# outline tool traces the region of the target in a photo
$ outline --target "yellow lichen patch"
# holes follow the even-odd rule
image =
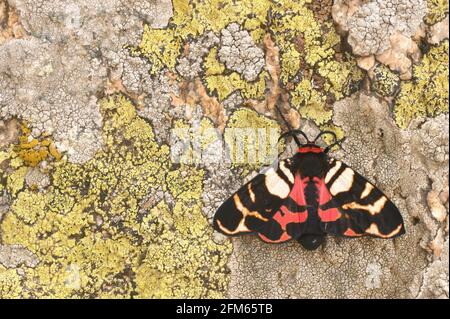
[[[225,70],[225,65],[218,60],[217,55],[217,48],[213,47],[209,52],[205,59],[204,63],[205,73],[207,76],[214,75],[218,75],[222,74]]]
[[[38,188],[36,184],[26,186],[25,180],[26,176],[30,169],[31,170],[20,156],[20,153],[17,153],[17,145],[13,144],[10,144],[6,151],[0,151],[0,179],[3,183],[0,184],[0,191],[6,190],[10,196],[14,198],[19,193],[28,188],[33,189],[35,192]]]
[[[190,164],[196,164],[205,163],[207,156],[216,155],[220,155],[222,144],[221,135],[218,129],[215,128],[213,123],[208,117],[203,117],[199,124],[191,125],[181,119],[174,121],[171,139],[173,145],[180,145],[179,152],[171,153],[172,161],[179,163]]]
[[[176,74],[176,61],[183,53],[181,49],[192,39],[197,39],[210,30],[220,37],[221,31],[231,23],[239,23],[243,30],[248,31],[257,45],[263,45],[264,35],[270,32],[275,43],[280,48],[281,83],[287,87],[298,87],[302,81],[311,83],[310,88],[313,99],[307,99],[305,105],[300,98],[298,90],[292,94],[292,105],[298,109],[303,108],[302,115],[312,119],[319,125],[330,120],[331,111],[326,110],[333,102],[351,94],[363,77],[352,56],[338,51],[340,39],[332,23],[317,20],[309,0],[301,1],[286,0],[277,2],[266,0],[253,1],[249,0],[228,1],[216,0],[207,1],[191,0],[174,1],[174,15],[167,29],[163,30],[146,28],[140,46],[136,49],[144,54],[152,63],[151,73],[167,68]],[[204,71],[200,76],[208,90],[208,94],[216,96],[220,102],[227,98],[232,92],[239,91],[245,99],[264,99],[267,91],[275,84],[270,83],[266,70],[262,72],[256,81],[248,82],[237,73],[227,69],[217,58],[218,47],[212,47],[203,60]]]
[[[205,117],[201,119],[198,135],[199,133],[201,149],[205,149],[208,146],[217,141],[219,137],[217,133],[214,128],[214,126],[211,120]]]
[[[25,176],[27,172],[27,167],[20,167],[12,173],[7,177],[7,189],[9,193],[13,196],[14,196],[24,187],[25,177]]]
[[[206,83],[206,87],[211,95],[217,95],[219,101],[222,101],[235,91],[240,90],[242,94],[242,96],[248,99],[260,99],[264,98],[266,86],[266,79],[268,76],[267,72],[263,71],[254,82],[249,82],[243,79],[242,76],[235,72],[231,72],[230,74],[224,74],[225,66],[218,60],[217,53],[217,48],[212,48],[205,59],[204,65],[205,71],[205,75],[203,79]]]
[[[394,96],[398,91],[400,84],[400,79],[399,75],[390,70],[389,68],[381,64],[379,64],[371,71],[373,75],[371,81],[371,86],[372,90],[382,96]]]
[[[331,23],[321,23],[315,19],[314,13],[301,2],[289,4],[290,11],[282,7],[275,9],[275,13],[283,17],[274,21],[272,26],[275,42],[281,49],[281,80],[287,86],[295,88],[290,91],[292,105],[297,108],[302,116],[313,120],[320,126],[331,119],[332,112],[330,107],[333,102],[351,94],[354,89],[363,77],[361,70],[359,70],[353,57],[349,55],[337,52],[335,48],[339,45],[340,39]]]
[[[224,138],[229,154],[231,162],[235,165],[243,165],[255,169],[265,164],[270,164],[277,156],[278,149],[277,142],[280,132],[280,128],[277,122],[259,114],[254,111],[247,108],[240,108],[231,115],[224,133]]]
[[[400,92],[395,103],[394,111],[397,124],[402,128],[406,128],[412,119],[422,116],[435,116],[444,112],[448,112],[448,97],[449,91],[448,80],[449,72],[448,65],[449,61],[448,50],[449,43],[448,40],[436,47],[432,47],[419,64],[413,67],[413,80],[402,82],[400,88]]]
[[[427,14],[425,18],[425,21],[429,24],[434,24],[444,19],[447,14],[448,16],[449,8],[449,1],[447,0],[427,0]]]
[[[336,135],[337,140],[339,140],[343,138],[344,136],[344,130],[339,127],[334,125],[330,125],[326,124],[328,125],[323,125],[320,127],[321,131],[330,131],[335,133]],[[322,137],[322,138],[327,145],[329,145],[334,142],[332,135],[328,134],[327,134]]]
[[[150,29],[147,25],[144,29],[143,37],[138,49],[142,53],[152,62],[151,72],[155,73],[166,67],[175,72],[175,65],[177,56],[181,53],[181,48],[185,41],[190,37],[196,38],[207,30],[218,33],[230,23],[240,21],[247,21],[247,27],[251,30],[255,30],[254,37],[258,40],[262,39],[256,30],[261,29],[261,25],[265,23],[266,13],[270,5],[270,1],[263,1],[257,2],[250,0],[242,0],[236,4],[230,1],[214,0],[210,0],[206,2],[197,0],[192,1],[186,0],[178,0],[173,2],[174,11],[174,15],[167,29]]]
[[[134,106],[121,95],[102,100],[100,108],[104,118],[103,137],[106,147],[90,161],[82,165],[60,162],[52,173],[52,184],[45,193],[38,193],[27,190],[19,191],[1,225],[2,242],[6,244],[20,244],[34,253],[41,262],[35,267],[24,269],[24,275],[15,292],[7,292],[4,297],[116,297],[120,298],[139,297],[219,297],[224,295],[228,283],[225,265],[232,246],[227,242],[217,244],[212,241],[212,229],[201,212],[201,197],[204,171],[186,166],[171,171],[169,147],[157,145],[150,125],[137,116]],[[163,199],[148,209],[142,209],[140,205],[151,189],[159,189],[171,195],[172,199],[168,203]],[[175,284],[166,291],[163,278]]]
[[[223,277],[211,283],[211,290],[205,282],[211,278],[211,274],[221,273],[225,263],[224,259],[213,253],[219,249],[227,253],[231,253],[231,246],[227,244],[217,244],[211,239],[212,229],[201,213],[201,202],[200,198],[202,189],[203,171],[193,171],[188,167],[183,166],[179,170],[168,172],[167,177],[167,191],[174,197],[175,203],[171,213],[166,202],[161,202],[149,211],[149,213],[144,219],[140,230],[145,238],[150,238],[150,234],[157,234],[154,239],[146,240],[145,244],[148,248],[146,256],[143,262],[136,271],[138,296],[145,298],[151,297],[164,298],[176,296],[185,298],[202,297],[218,297],[227,285],[227,279]],[[191,242],[201,242],[202,245],[193,246]],[[207,264],[209,267],[200,267]]]
[[[226,260],[219,255],[211,254],[218,249],[227,254],[231,252],[231,245],[217,244],[211,240],[211,228],[198,210],[198,203],[196,199],[192,207],[180,205],[171,214],[165,203],[160,203],[151,210],[143,222],[143,233],[149,232],[160,234],[152,242],[146,243],[148,249],[145,258],[136,271],[137,293],[140,298],[169,298],[175,296],[185,298],[204,297],[215,298],[221,296],[227,284],[227,278],[210,280],[214,274],[223,272]],[[201,241],[203,245],[193,247],[190,240]],[[183,193],[178,193],[182,202],[190,199],[189,195],[185,198]],[[199,178],[197,179],[198,187],[201,187]],[[183,234],[180,239],[178,230]],[[207,263],[208,267],[200,267]]]
[[[306,80],[302,80],[295,88],[292,93],[292,104],[297,107],[298,110],[302,117],[309,119],[313,119],[318,125],[322,125],[330,120],[332,116],[332,110],[325,110],[326,101],[326,97],[316,90],[313,89],[313,85],[310,81]]]
[[[0,183],[0,191],[6,189],[10,192],[14,193],[14,196],[22,187],[23,189],[25,175],[26,173],[26,168],[23,167],[23,162],[17,155],[14,151],[14,148],[11,144],[6,151],[0,151],[0,179],[3,183]]]
[[[38,138],[31,136],[31,131],[26,123],[23,123],[21,127],[22,131],[22,134],[19,138],[19,144],[15,146],[15,151],[18,155],[23,161],[25,165],[29,166],[34,167],[44,160],[51,159],[60,160],[62,156],[58,151],[51,138],[44,134]]]
[[[206,85],[211,94],[214,94],[218,96],[219,101],[222,101],[235,91],[240,90],[242,94],[242,96],[248,99],[261,99],[264,97],[265,89],[265,79],[268,73],[263,72],[259,75],[258,79],[254,82],[248,82],[243,79],[238,73],[233,72],[229,75],[212,75],[205,77]]]
[[[7,269],[0,265],[0,298],[3,299],[8,298],[12,298],[16,299],[21,297],[22,289],[20,282],[21,278],[20,277],[15,269]]]
[[[334,100],[338,100],[351,94],[352,86],[363,79],[363,73],[357,66],[356,62],[351,59],[344,61],[339,61],[334,60],[326,61],[322,61],[318,63],[319,68],[318,72],[323,78],[327,79],[323,86],[323,91],[328,94],[332,95]]]
[[[169,30],[164,29],[150,30],[148,26],[144,26],[144,30],[143,37],[140,44],[141,52],[146,55],[152,64],[150,71],[154,75],[164,67],[164,66],[169,68],[170,70],[174,70],[177,56],[180,54],[181,46],[180,41],[175,38],[174,33]]]

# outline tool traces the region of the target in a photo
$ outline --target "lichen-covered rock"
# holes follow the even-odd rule
[[[33,253],[19,245],[0,245],[0,264],[7,268],[16,268],[23,264],[28,267],[35,268],[38,262],[37,257]]]
[[[400,92],[395,102],[394,110],[397,123],[402,127],[406,127],[412,119],[421,116],[434,116],[444,112],[448,112],[448,104],[449,88],[447,80],[449,73],[448,65],[449,61],[448,47],[449,43],[447,39],[440,45],[436,47],[432,47],[419,64],[414,66],[413,71],[414,79],[401,83],[400,88]]]
[[[168,1],[108,0],[100,2],[85,0],[0,0],[0,298],[164,298],[273,297],[296,298],[448,298],[449,189],[448,62],[448,0],[356,0],[328,1],[212,0]],[[398,207],[405,221],[406,235],[390,240],[363,238],[349,240],[329,236],[321,248],[311,253],[294,242],[270,246],[251,235],[230,239],[214,231],[210,222],[216,210],[233,192],[280,156],[289,157],[297,148],[295,142],[276,144],[280,132],[288,129],[274,103],[290,124],[312,136],[329,129],[345,140],[331,155],[346,162],[382,189]]]
[[[393,72],[387,67],[381,64],[379,64],[368,73],[371,78],[371,86],[372,90],[376,92],[380,95],[385,97],[388,96],[395,96],[399,89],[400,85],[400,79],[398,75]]]
[[[107,58],[122,49],[124,45],[136,42],[139,38],[144,21],[155,27],[161,27],[166,24],[172,13],[171,1],[160,1],[158,5],[152,2],[109,0],[100,4],[82,0],[76,2],[64,0],[48,1],[8,0],[17,11],[22,25],[29,36],[23,39],[12,39],[3,44],[0,54],[0,84],[2,88],[0,95],[0,115],[5,118],[16,116],[31,122],[34,137],[44,133],[53,134],[57,146],[61,152],[66,152],[72,162],[83,163],[90,159],[101,146],[103,142],[99,138],[102,122],[97,102],[99,93],[104,89],[108,76],[107,65],[113,61]]]
[[[251,36],[246,30],[242,30],[238,23],[233,23],[221,31],[221,45],[218,54],[220,60],[230,69],[242,74],[247,81],[254,81],[264,66],[264,56],[263,52],[260,48],[256,47]]]
[[[425,22],[430,25],[435,24],[443,20],[445,17],[449,12],[449,2],[445,0],[427,0],[427,14],[425,18]]]
[[[446,18],[439,22],[433,25],[428,28],[427,39],[428,42],[433,45],[437,45],[438,44],[445,39],[449,39],[449,18],[448,13],[446,17]]]
[[[2,219],[1,228],[2,243],[6,245],[21,245],[36,260],[21,267],[23,284],[15,283],[15,290],[23,297],[77,297],[88,296],[109,297],[223,297],[227,284],[225,262],[231,249],[227,242],[216,244],[212,238],[213,231],[201,213],[202,182],[204,173],[201,169],[194,170],[183,166],[178,169],[172,169],[167,145],[157,146],[151,128],[143,119],[139,118],[133,105],[123,97],[119,96],[101,101],[101,110],[106,121],[102,131],[106,149],[84,165],[63,163],[52,173],[52,187],[46,192],[34,192],[30,186],[19,193],[6,217]],[[21,266],[21,262],[14,259],[19,257],[19,250],[11,246],[0,246],[0,263],[8,268]],[[173,202],[168,202],[162,198],[150,204],[148,195],[156,188],[161,188],[173,197]],[[0,290],[1,297],[12,296],[4,293]]]
[[[19,139],[19,125],[17,121],[18,120],[12,119],[8,121],[1,120],[0,123],[0,149],[2,149],[8,146],[8,145],[17,143]]]
[[[178,59],[178,61],[176,69],[180,75],[188,79],[192,79],[200,75],[202,71],[202,63],[204,58],[212,47],[217,45],[219,43],[219,39],[214,33],[210,32],[209,33],[195,41],[189,44],[187,56],[184,56]],[[252,71],[246,71],[246,75],[247,74]],[[243,48],[244,52],[248,48]],[[258,67],[253,65],[250,67]],[[236,60],[238,57],[236,55]],[[262,63],[261,67],[264,65]],[[233,69],[232,67],[229,68]]]
[[[26,33],[21,24],[16,9],[12,6],[5,0],[0,0],[0,44],[1,44],[8,40],[12,38],[23,38]]]
[[[421,57],[420,39],[424,37],[424,25],[423,20],[427,11],[427,2],[423,0],[391,0],[387,1],[381,0],[362,1],[356,0],[340,0],[333,3],[333,17],[338,26],[339,31],[347,40],[354,54],[365,57],[375,56],[378,61],[388,66],[392,71],[399,72],[402,79],[408,79],[412,78],[411,69],[412,63],[417,62]]]
[[[348,41],[352,48],[354,53],[363,56],[382,53],[390,47],[390,38],[394,33],[399,33],[407,37],[411,36],[415,33],[426,13],[426,1],[420,0],[375,0],[367,2],[341,0],[343,1],[335,1],[334,6],[335,16],[339,17],[337,21],[345,24],[341,27],[349,32]],[[341,14],[341,10],[346,10],[342,13]]]

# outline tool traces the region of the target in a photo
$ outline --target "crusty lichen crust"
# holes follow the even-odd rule
[[[0,298],[43,297],[84,298],[217,298],[221,297],[390,298],[448,298],[448,152],[448,11],[448,1],[434,0],[357,1],[270,0],[105,0],[101,4],[87,0],[0,0]],[[235,135],[242,128],[266,134],[287,129],[273,105],[281,95],[281,109],[292,126],[303,129],[313,137],[320,129],[334,130],[339,138],[346,137],[343,148],[333,153],[378,185],[400,207],[407,230],[406,236],[386,241],[370,239],[344,240],[329,237],[322,249],[306,252],[298,244],[268,245],[251,236],[229,240],[213,230],[209,222],[220,204],[280,151],[251,134],[240,140],[244,161],[236,156]],[[184,144],[175,142],[189,142],[181,162],[175,163],[171,154]],[[257,161],[247,161],[256,149]],[[222,158],[214,152],[220,149],[227,158]],[[204,154],[199,158],[194,143]],[[292,149],[288,146],[282,156],[287,156]]]
[[[409,124],[412,119],[419,117],[435,116],[441,113],[448,112],[449,94],[449,87],[448,83],[449,71],[448,67],[449,63],[449,55],[448,57],[449,43],[447,39],[443,43],[435,47],[431,47],[429,52],[425,54],[421,62],[413,67],[413,80],[402,82],[401,86],[401,90],[396,100],[394,109],[396,120],[399,126],[404,128]]]
[[[228,282],[225,264],[231,249],[230,242],[215,243],[212,238],[213,231],[201,213],[201,199],[203,170],[184,167],[172,168],[169,159],[169,148],[165,145],[156,145],[151,127],[142,119],[138,117],[134,106],[121,95],[100,101],[100,108],[105,121],[102,137],[105,141],[106,151],[98,152],[93,159],[82,165],[60,162],[51,174],[52,184],[45,192],[37,192],[29,187],[23,189],[26,167],[22,166],[9,175],[7,185],[15,199],[8,213],[3,219],[1,225],[2,245],[18,244],[34,254],[40,261],[33,267],[22,267],[20,276],[13,269],[1,271],[2,288],[0,292],[2,297],[132,297],[223,297]],[[170,200],[146,196],[153,189],[161,189]]]

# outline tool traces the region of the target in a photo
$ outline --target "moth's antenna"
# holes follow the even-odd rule
[[[324,152],[327,153],[335,146],[338,146],[345,151],[346,150],[342,148],[341,143],[346,139],[345,137],[339,140],[337,140],[333,143],[325,148]]]
[[[283,120],[285,124],[288,128],[289,132],[293,131],[293,129],[289,122],[287,120],[284,116],[280,109],[278,105],[279,100],[280,102],[280,96],[282,95],[278,95],[277,102],[276,100],[275,106],[278,112]],[[297,136],[296,135],[292,135],[296,143],[300,148],[301,144]]]

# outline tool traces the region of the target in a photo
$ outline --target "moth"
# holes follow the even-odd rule
[[[383,192],[343,162],[327,155],[331,148],[340,143],[332,131],[323,131],[311,142],[303,131],[291,129],[279,137],[283,138],[293,136],[299,148],[293,157],[279,161],[277,165],[258,175],[243,186],[220,206],[213,219],[214,228],[225,235],[234,236],[251,233],[256,233],[259,238],[268,243],[282,243],[293,239],[309,250],[315,250],[323,243],[327,234],[354,238],[366,235],[385,239],[403,235],[405,231],[402,217],[397,207]],[[335,140],[324,149],[315,143],[322,135],[331,134]],[[306,143],[300,143],[298,134],[306,139]]]

